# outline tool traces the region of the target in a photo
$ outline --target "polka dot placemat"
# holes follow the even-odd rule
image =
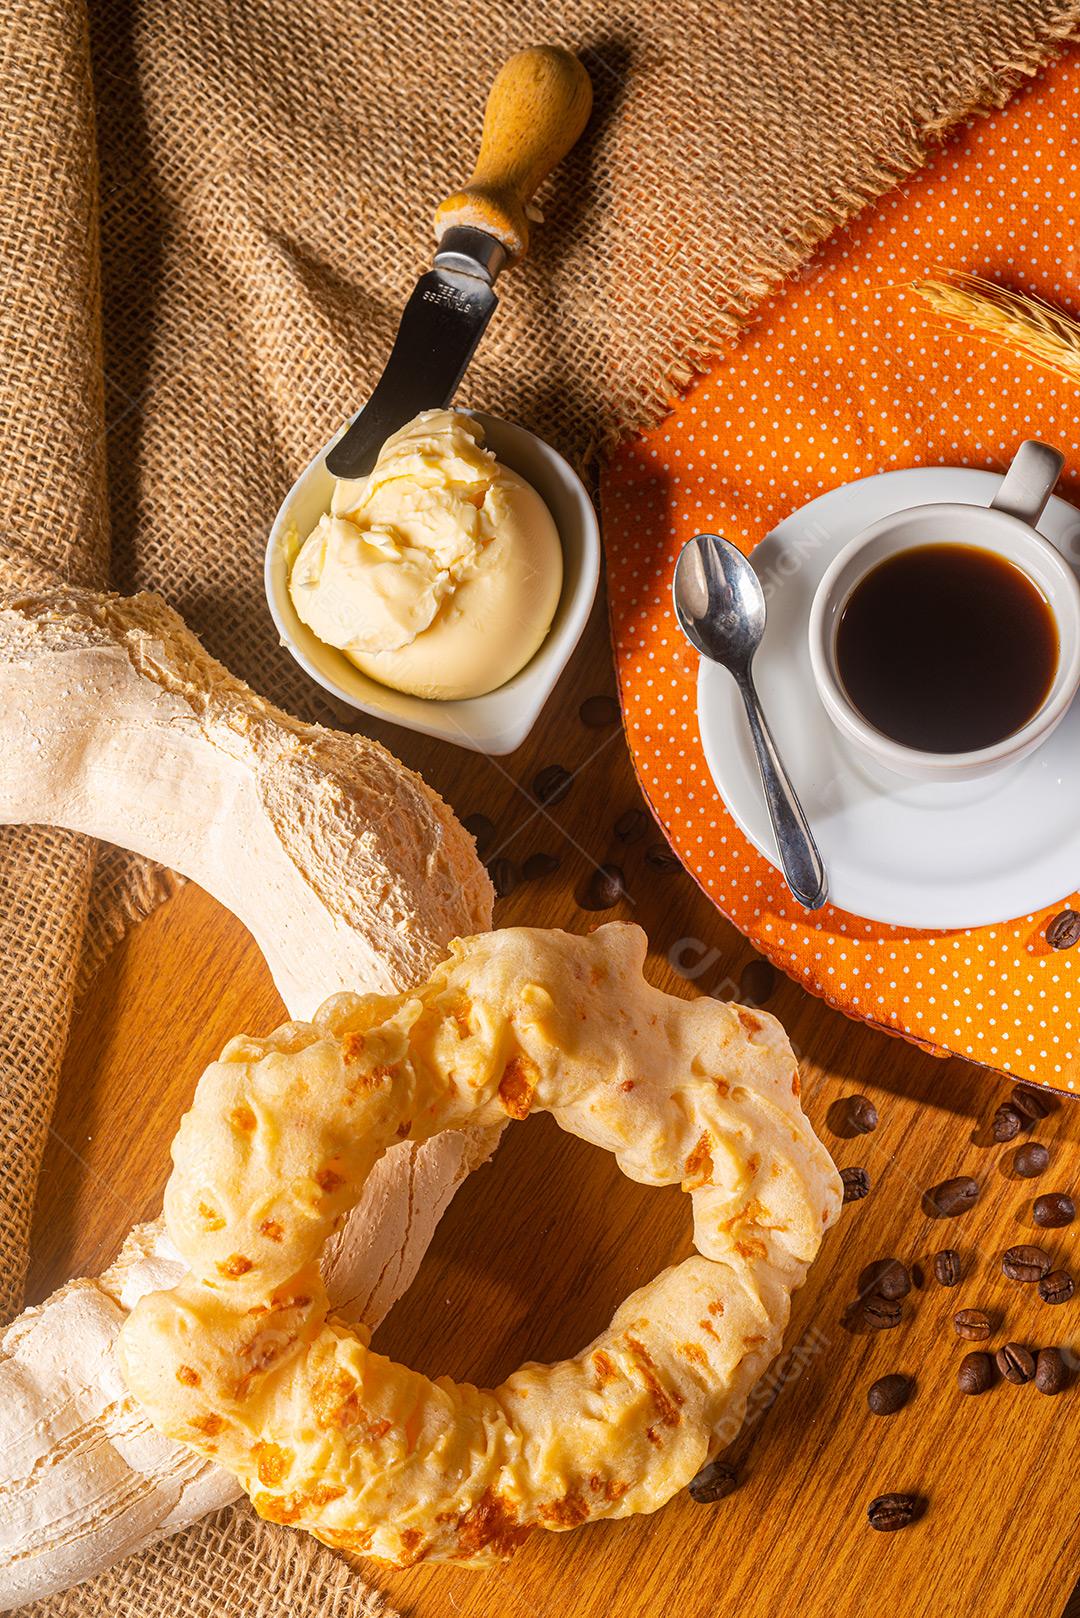
[[[1052,299],[1074,312],[1080,297],[1080,52],[1073,51],[1002,112],[977,122],[949,142],[933,163],[838,236],[763,313],[735,350],[707,374],[661,425],[620,448],[605,471],[601,488],[613,632],[628,738],[641,783],[674,848],[716,904],[772,961],[839,1009],[939,1050],[1072,1091],[1080,1080],[1077,950],[1053,951],[1045,940],[1045,925],[1076,893],[1044,912],[945,936],[886,927],[828,907],[815,919],[798,910],[778,875],[739,832],[713,786],[698,739],[695,656],[673,625],[670,576],[679,547],[698,530],[718,531],[746,548],[815,495],[855,478],[902,467],[947,464],[1004,470],[1022,439],[1035,436],[1061,446],[1073,461],[1080,390],[926,312],[906,284],[943,266],[971,270]],[[1073,462],[1058,492],[1080,502],[1080,462]]]

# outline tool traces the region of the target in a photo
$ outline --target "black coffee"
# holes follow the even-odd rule
[[[850,700],[870,724],[895,741],[922,750],[942,753],[963,752],[993,745],[1020,729],[1042,706],[1055,676],[1059,652],[1056,624],[1047,600],[1024,572],[995,553],[979,548],[945,543],[914,548],[883,561],[856,586],[841,615],[836,640],[837,668]]]

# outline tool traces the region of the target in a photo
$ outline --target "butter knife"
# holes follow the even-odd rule
[[[487,102],[477,166],[465,187],[439,204],[435,217],[437,249],[432,268],[420,277],[405,307],[388,362],[370,398],[325,460],[333,476],[348,479],[367,475],[387,438],[423,410],[449,406],[498,301],[493,284],[501,271],[521,259],[529,246],[530,200],[543,180],[574,144],[584,128],[591,110],[592,90],[588,74],[576,56],[560,47],[542,46],[521,51],[509,59],[495,77]]]

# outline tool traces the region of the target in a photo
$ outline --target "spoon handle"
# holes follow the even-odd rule
[[[822,860],[796,794],[780,759],[763,713],[750,670],[746,670],[735,676],[743,699],[761,774],[767,806],[775,835],[784,876],[794,897],[809,910],[817,910],[826,902],[828,889],[827,879]]]

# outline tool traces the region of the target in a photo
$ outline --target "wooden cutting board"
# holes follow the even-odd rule
[[[869,1197],[846,1208],[796,1304],[783,1356],[753,1399],[748,1423],[732,1451],[744,1480],[735,1494],[709,1507],[681,1497],[652,1517],[533,1537],[510,1566],[486,1575],[437,1567],[398,1572],[367,1568],[401,1611],[419,1618],[657,1618],[664,1613],[771,1618],[783,1610],[821,1618],[978,1612],[980,1618],[1059,1618],[1080,1568],[1070,1435],[1080,1412],[1080,1384],[1055,1398],[1005,1384],[974,1400],[957,1392],[955,1371],[965,1349],[951,1329],[955,1309],[982,1306],[997,1318],[993,1340],[1080,1347],[1080,1298],[1054,1309],[1000,1275],[1000,1252],[1011,1243],[1033,1240],[1031,1201],[1039,1191],[1079,1189],[1080,1108],[1066,1103],[1037,1129],[1052,1158],[1040,1181],[1019,1181],[1010,1169],[1015,1147],[986,1145],[988,1120],[1008,1089],[999,1077],[958,1060],[943,1061],[839,1015],[780,978],[766,1005],[784,1021],[800,1057],[806,1110],[840,1165],[864,1165],[873,1180]],[[158,1213],[173,1131],[202,1068],[237,1031],[264,1032],[284,1015],[261,959],[243,927],[194,886],[184,888],[117,948],[77,1017],[37,1205],[30,1298],[39,1299],[68,1276],[103,1267],[131,1223]],[[522,1361],[573,1354],[601,1329],[624,1294],[691,1250],[688,1202],[675,1190],[650,1190],[624,1181],[611,1159],[539,1117],[511,1127],[494,1162],[470,1178],[441,1224],[415,1284],[377,1333],[376,1346],[422,1370],[490,1384]],[[498,853],[518,864],[538,850],[561,857],[556,874],[521,886],[497,906],[497,922],[585,929],[600,919],[632,918],[649,932],[653,980],[676,993],[737,997],[753,952],[681,871],[663,872],[647,862],[657,831],[625,844],[612,829],[617,818],[642,804],[618,726],[589,730],[578,717],[583,698],[614,689],[601,610],[529,744],[509,760],[486,759],[388,730],[383,738],[439,788],[463,816],[482,810],[498,827]],[[870,1335],[843,1324],[864,1265],[892,1254],[924,1271],[896,1330]],[[958,1219],[931,1221],[920,1207],[924,1189],[956,1173],[972,1173],[982,1188],[976,1208]],[[920,1492],[929,1503],[922,1521],[890,1536],[868,1528],[866,1503],[888,1490]],[[891,1419],[868,1413],[867,1386],[892,1369],[916,1376],[913,1401]],[[838,1100],[859,1091],[873,1099],[881,1120],[875,1133],[848,1139],[834,1132]],[[593,913],[580,905],[596,863],[622,866],[627,896],[611,910]],[[570,793],[554,807],[539,807],[529,787],[538,769],[556,762],[574,773]],[[965,1279],[951,1291],[932,1280],[931,1255],[946,1245],[961,1250]],[[1080,1264],[1080,1229],[1044,1234],[1056,1261]]]

